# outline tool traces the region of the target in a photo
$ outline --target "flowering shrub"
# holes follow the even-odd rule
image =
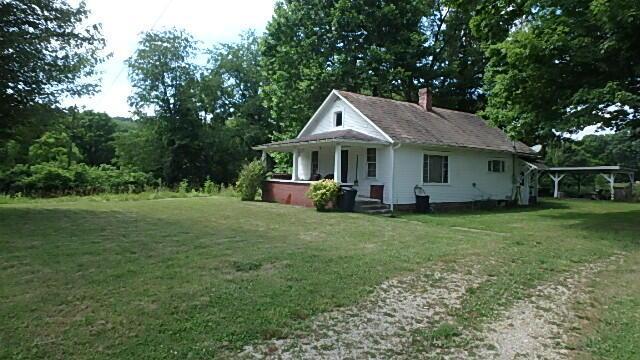
[[[340,192],[340,188],[337,182],[333,180],[326,179],[321,181],[313,182],[311,185],[306,195],[310,198],[318,210],[321,211],[325,209],[329,202],[335,202],[337,197]]]

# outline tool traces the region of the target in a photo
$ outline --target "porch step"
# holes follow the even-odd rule
[[[355,205],[355,212],[364,213],[374,215],[390,215],[391,211],[388,205],[384,204],[379,200],[370,198],[362,197],[357,197]]]

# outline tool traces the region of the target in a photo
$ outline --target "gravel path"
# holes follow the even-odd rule
[[[606,267],[622,260],[622,255],[618,254],[603,261],[585,265],[557,279],[552,283],[542,284],[531,291],[531,297],[517,302],[500,316],[498,320],[484,326],[482,332],[468,334],[464,336],[476,339],[475,345],[468,346],[472,352],[465,351],[467,358],[492,359],[568,359],[571,353],[567,348],[568,340],[576,335],[574,330],[580,328],[573,325],[579,323],[577,316],[572,310],[574,303],[588,300],[588,294],[585,290],[586,284],[595,277],[597,273]]]
[[[435,326],[449,320],[448,311],[459,306],[467,290],[480,284],[485,279],[478,275],[474,265],[461,266],[457,268],[465,270],[445,272],[441,269],[426,270],[407,277],[391,280],[381,285],[361,304],[320,315],[313,322],[310,335],[304,337],[276,340],[255,346],[246,347],[240,355],[241,358],[310,359],[381,358],[411,357],[403,352],[408,349],[411,340],[410,331]]]
[[[486,278],[480,275],[477,267],[468,263],[460,264],[452,271],[444,271],[443,267],[423,271],[407,277],[387,281],[375,289],[372,295],[360,304],[323,314],[314,319],[309,334],[299,337],[276,340],[245,347],[239,355],[240,358],[308,359],[414,358],[473,359],[564,359],[569,358],[568,339],[575,335],[570,328],[579,321],[572,311],[572,305],[589,297],[584,287],[600,270],[622,260],[622,253],[600,262],[584,265],[549,283],[543,284],[531,290],[531,296],[514,304],[499,315],[497,320],[482,326],[478,331],[467,329],[456,341],[463,349],[452,345],[433,353],[411,354],[411,332],[418,329],[433,329],[442,324],[452,321],[449,312],[459,307],[469,289],[479,286]]]

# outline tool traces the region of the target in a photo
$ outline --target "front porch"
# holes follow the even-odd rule
[[[263,189],[263,200],[302,206],[312,206],[311,201],[305,195],[311,182],[323,179],[332,179],[336,181],[342,186],[356,189],[360,198],[366,197],[384,201],[384,193],[387,156],[388,144],[380,140],[352,130],[341,130],[322,134],[323,136],[311,136],[263,145],[255,148],[263,151],[263,155],[274,152],[288,152],[292,154],[291,174],[289,178],[268,179],[265,183]]]

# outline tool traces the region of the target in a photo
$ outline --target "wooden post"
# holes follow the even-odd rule
[[[633,195],[634,181],[635,183],[634,177],[634,173],[632,172],[628,174],[630,181],[630,188],[631,196],[633,199]]]
[[[298,156],[298,151],[297,149],[293,151],[293,156],[292,175],[292,180],[294,181],[298,181],[298,160],[299,154]]]
[[[341,147],[340,143],[335,145],[334,166],[334,179],[337,183],[341,181]]]
[[[559,183],[561,179],[566,175],[564,174],[554,173],[556,174],[549,174],[549,175],[554,182],[554,198],[558,198],[559,196]]]

